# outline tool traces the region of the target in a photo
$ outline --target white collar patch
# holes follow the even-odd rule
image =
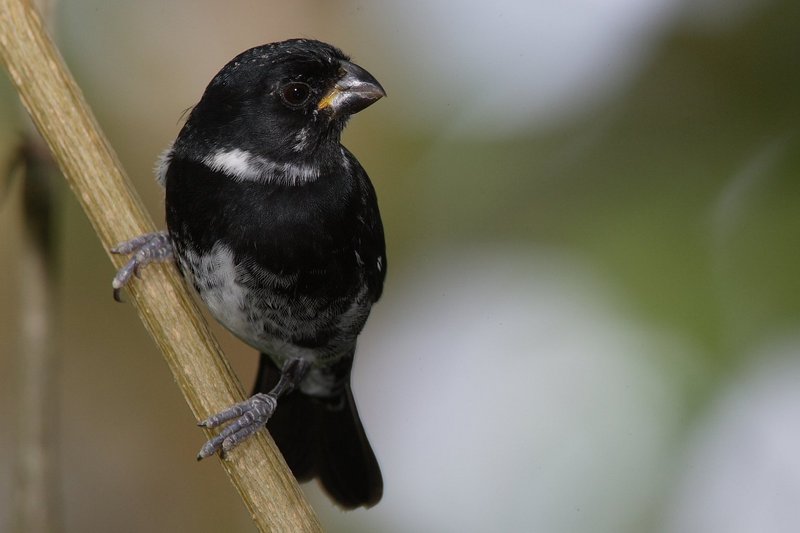
[[[247,151],[238,149],[220,150],[203,158],[202,163],[214,171],[223,172],[237,181],[251,181],[287,185],[298,185],[316,180],[320,174],[319,167],[305,164],[285,163],[278,163],[260,156],[256,156]]]

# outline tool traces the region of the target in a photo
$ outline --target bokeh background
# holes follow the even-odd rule
[[[154,219],[163,221],[162,192],[152,177],[153,161],[179,130],[181,112],[195,103],[209,80],[228,59],[250,46],[296,36],[316,37],[340,46],[381,81],[390,96],[353,119],[343,139],[372,176],[379,196],[388,238],[389,272],[385,295],[367,324],[356,360],[353,389],[385,476],[385,497],[373,510],[342,513],[312,483],[304,487],[328,531],[445,532],[519,531],[616,533],[793,532],[800,530],[800,149],[800,4],[795,0],[572,0],[563,2],[335,1],[60,1],[52,20],[63,53]],[[253,531],[249,516],[216,461],[194,462],[203,440],[164,363],[130,307],[111,299],[112,267],[73,197],[62,184],[58,191],[56,281],[50,300],[55,315],[52,420],[59,522],[64,532]],[[28,296],[19,259],[23,241],[17,181],[0,206],[0,527],[11,530],[18,417],[21,310]],[[23,124],[16,96],[5,78],[0,81],[0,155],[8,161]],[[252,382],[256,361],[253,350],[215,328],[245,387]]]

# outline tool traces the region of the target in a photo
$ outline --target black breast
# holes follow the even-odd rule
[[[362,195],[358,184],[343,176],[323,175],[313,182],[297,186],[280,185],[247,181],[236,181],[199,163],[178,159],[171,162],[166,178],[166,209],[167,225],[179,254],[187,245],[199,253],[210,251],[216,243],[222,243],[232,250],[237,262],[253,263],[275,274],[297,276],[296,285],[291,288],[294,294],[312,298],[338,299],[358,292],[363,282],[356,257],[358,250],[359,201]]]

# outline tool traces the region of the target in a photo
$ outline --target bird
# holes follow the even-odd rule
[[[373,506],[383,497],[382,473],[357,412],[350,381],[357,341],[373,306],[381,296],[387,271],[384,231],[373,184],[355,156],[340,141],[349,118],[387,95],[379,81],[337,48],[313,39],[292,39],[251,48],[234,57],[214,76],[175,139],[159,159],[155,176],[165,189],[166,230],[135,237],[114,247],[112,252],[131,256],[111,282],[117,301],[122,288],[149,263],[172,261],[217,321],[261,355],[252,397],[198,423],[204,427],[222,429],[201,448],[198,460],[216,453],[225,454],[266,425],[298,482],[316,478],[334,502],[344,509]]]

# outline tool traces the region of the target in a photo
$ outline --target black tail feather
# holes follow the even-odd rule
[[[344,398],[322,399],[306,395],[296,390],[279,398],[277,409],[268,423],[267,428],[296,478],[302,482],[317,477],[324,489],[338,505],[346,509],[353,509],[361,506],[370,507],[381,499],[383,486],[380,469],[360,421],[348,381],[343,390]],[[268,392],[278,381],[281,372],[268,357],[262,353],[254,392]]]

